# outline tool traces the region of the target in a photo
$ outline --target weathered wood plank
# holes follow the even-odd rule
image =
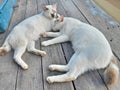
[[[30,53],[29,55],[29,53],[25,53],[23,56],[23,60],[25,60],[25,62],[29,65],[29,69],[25,71],[24,71],[20,68],[19,67],[18,75],[17,79],[16,90],[43,90],[43,86],[42,73],[41,74],[42,70],[41,63],[41,58],[40,56],[36,56],[36,55]],[[26,11],[25,18],[27,18],[36,14],[37,14],[37,1],[35,0],[27,0],[26,4],[27,8],[26,6]],[[40,49],[40,43],[41,42],[37,41],[36,46],[37,49]]]
[[[42,10],[42,6],[44,5],[48,5],[48,1],[46,0],[37,0],[37,2],[38,6],[37,4],[38,7],[37,8],[39,14]]]
[[[68,17],[72,17],[80,20],[87,23],[86,19],[83,17],[83,16],[75,6],[72,2],[71,0],[66,0],[62,1],[64,0],[58,0],[60,1],[56,1],[61,5],[62,5],[63,9],[61,9],[62,11],[57,10],[61,13],[63,11],[65,11],[65,15]],[[59,9],[59,6],[58,7]]]
[[[26,11],[26,0],[22,0],[21,2],[21,0],[17,0],[18,6],[17,8],[16,6],[14,13],[12,17],[14,21],[14,23],[10,23],[10,25],[8,30],[11,30],[12,28],[23,20],[24,20]],[[15,18],[15,19],[14,20],[14,18]]]
[[[13,57],[13,52],[12,52],[8,53],[8,54],[4,56],[0,56],[0,90],[15,90],[16,85],[16,81],[18,66],[17,67],[16,63],[14,63],[13,59],[12,55]],[[11,20],[10,25],[7,32],[4,34],[0,34],[0,38],[1,36],[2,38],[0,41],[0,47],[4,41],[4,39],[6,36],[6,34],[7,36],[10,30],[11,32],[11,30],[14,25],[15,24],[21,20],[22,18],[23,20],[23,16],[18,14],[20,13],[19,12],[22,8],[22,12],[25,13],[25,7],[26,7],[24,3],[26,2],[22,0],[21,2],[18,1],[19,8],[16,8],[14,12]]]
[[[25,16],[25,18],[29,18],[29,17],[34,15],[37,14],[37,0],[27,0],[26,4],[27,2],[27,4]]]

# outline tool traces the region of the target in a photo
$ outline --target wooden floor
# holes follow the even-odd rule
[[[104,83],[102,74],[103,70],[90,71],[78,77],[78,79],[72,82],[64,83],[60,83],[48,84],[46,81],[46,77],[50,75],[58,74],[62,74],[61,73],[55,72],[50,72],[48,69],[48,65],[55,63],[56,64],[65,64],[67,63],[74,52],[73,51],[70,42],[68,42],[61,44],[54,45],[46,47],[42,47],[40,43],[41,41],[46,40],[49,38],[42,38],[36,42],[36,48],[44,50],[47,52],[47,55],[44,57],[37,56],[26,52],[22,57],[29,66],[29,69],[25,71],[20,68],[14,61],[12,57],[13,57],[13,52],[11,52],[4,56],[0,56],[0,90],[111,90],[109,89],[116,90],[120,90],[120,77],[118,83],[115,87],[111,88],[109,87]],[[16,7],[12,17],[8,31],[6,33],[0,34],[0,44],[1,46],[5,38],[9,33],[14,26],[26,18],[27,18],[33,15],[40,13],[42,9],[41,10],[41,5],[45,4],[52,4],[57,2],[58,6],[58,13],[62,14],[65,16],[70,16],[78,19],[82,21],[90,24],[98,28],[106,37],[110,43],[113,51],[116,56],[120,61],[120,25],[113,21],[112,18],[107,15],[92,3],[91,0],[18,0],[18,3],[19,7]]]

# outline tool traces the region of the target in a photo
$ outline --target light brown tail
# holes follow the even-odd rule
[[[11,49],[11,46],[9,45],[7,41],[5,41],[5,42],[2,46],[1,48],[0,46],[0,56],[2,56],[6,54],[7,54],[7,51],[8,53]]]
[[[112,86],[116,84],[118,80],[119,74],[119,69],[117,63],[117,58],[114,56],[113,56],[111,61],[109,65],[106,69],[104,73],[104,79],[107,85]]]
[[[6,54],[7,52],[5,49],[1,48],[0,49],[0,56],[2,56]]]

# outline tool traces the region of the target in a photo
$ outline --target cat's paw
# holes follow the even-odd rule
[[[28,68],[28,65],[27,64],[20,66],[25,70],[29,69]]]
[[[46,41],[45,41],[40,44],[43,46],[48,46],[50,44]]]
[[[42,35],[42,37],[47,37],[48,36],[47,33],[48,32],[44,32]]]
[[[54,82],[53,77],[51,76],[49,77],[47,77],[47,81],[49,84]]]
[[[47,55],[46,54],[46,52],[44,51],[40,51],[40,55],[43,56]]]
[[[55,69],[54,65],[49,65],[48,69],[49,67],[49,70],[54,71]]]

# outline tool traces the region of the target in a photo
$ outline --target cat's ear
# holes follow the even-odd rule
[[[41,6],[44,11],[48,10],[48,8],[44,5]]]
[[[62,14],[61,16],[60,19],[61,17],[61,22],[65,21],[64,20],[64,16]]]
[[[57,3],[56,3],[52,5],[52,7],[56,12],[57,8]]]

